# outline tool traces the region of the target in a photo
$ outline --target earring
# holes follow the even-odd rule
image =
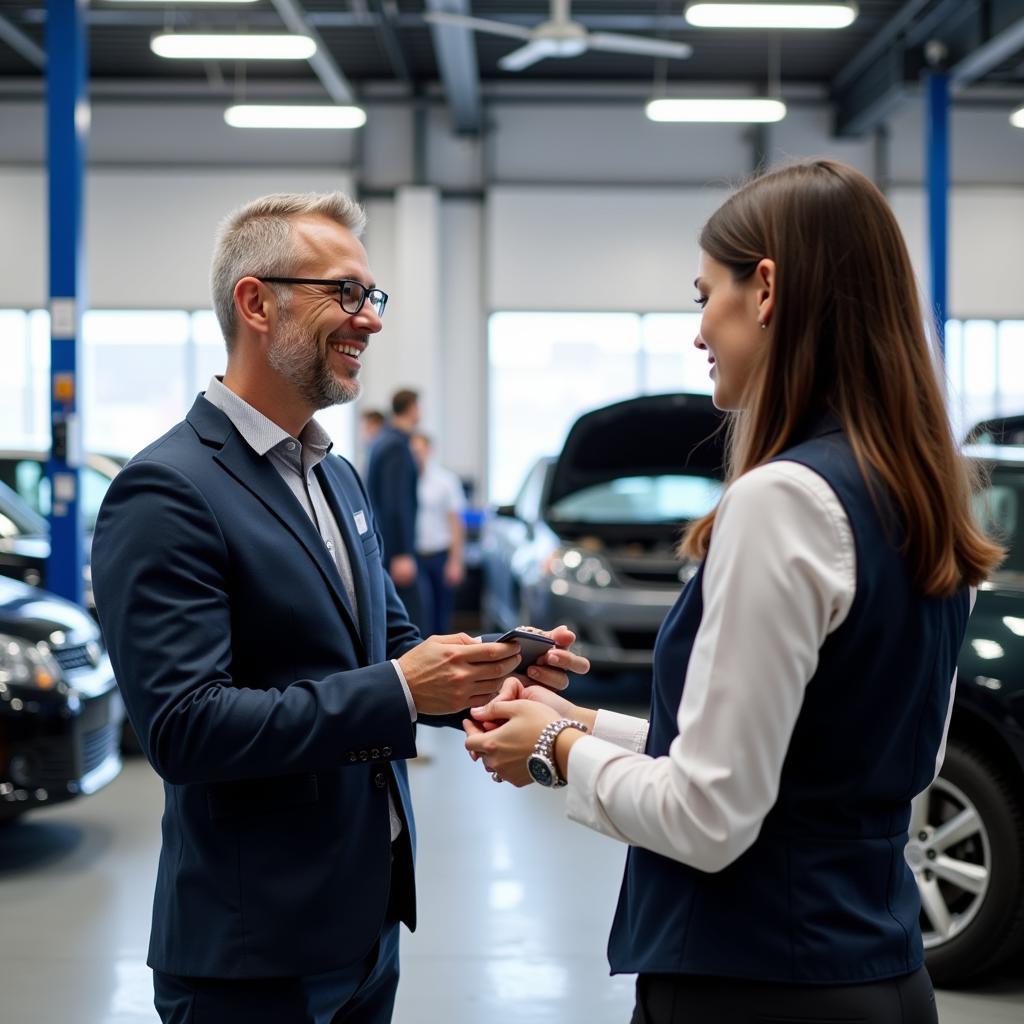
[[[759,325],[762,330],[767,329],[768,325],[767,321],[759,321]]]

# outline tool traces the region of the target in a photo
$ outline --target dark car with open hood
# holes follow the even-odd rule
[[[7,822],[32,809],[91,794],[113,780],[121,771],[120,740],[124,709],[98,627],[85,609],[40,589],[0,576],[0,823]]]
[[[585,413],[572,425],[559,457],[541,459],[532,469],[514,504],[497,508],[485,524],[481,544],[483,579],[482,612],[486,625],[501,629],[528,622],[569,623],[578,635],[577,648],[599,672],[649,670],[656,631],[696,566],[680,561],[674,552],[684,525],[712,509],[722,493],[723,455],[722,417],[707,395],[665,394],[634,398]]]

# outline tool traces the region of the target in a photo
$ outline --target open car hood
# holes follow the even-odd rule
[[[643,396],[603,407],[583,415],[572,426],[554,468],[547,495],[547,506],[585,488],[622,477],[649,476],[685,472],[722,479],[724,454],[723,414],[714,407],[710,396],[676,393]]]

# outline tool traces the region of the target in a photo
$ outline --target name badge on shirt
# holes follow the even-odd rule
[[[354,521],[359,534],[362,535],[366,533],[368,529],[366,518],[363,511],[360,510],[354,513]]]

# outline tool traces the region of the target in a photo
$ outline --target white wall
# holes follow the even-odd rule
[[[486,319],[496,309],[671,311],[690,308],[699,226],[730,185],[750,174],[754,157],[751,132],[742,127],[653,125],[643,117],[642,102],[591,102],[533,102],[521,97],[500,96],[486,105],[487,132],[478,140],[454,137],[443,105],[429,105],[418,119],[411,106],[370,99],[368,127],[360,134],[244,132],[224,126],[217,104],[95,102],[86,199],[90,298],[95,307],[203,307],[208,305],[207,268],[216,223],[230,208],[256,195],[279,190],[349,188],[368,195],[367,247],[377,280],[386,290],[405,282],[389,313],[404,307],[406,315],[389,318],[367,355],[362,405],[384,407],[394,388],[415,383],[415,307],[422,289],[441,287],[440,327],[430,353],[434,391],[423,399],[443,457],[456,471],[484,479]],[[1015,260],[1024,231],[1024,132],[1012,128],[1002,108],[957,107],[953,119],[951,313],[955,316],[1024,317],[1024,294]],[[0,283],[0,306],[37,306],[46,300],[46,258],[43,111],[39,102],[0,102],[0,218],[9,244]],[[924,278],[923,132],[919,101],[907,102],[889,123],[889,192],[920,276]],[[873,139],[832,140],[827,106],[804,98],[762,140],[773,161],[816,154],[843,158],[870,174],[876,170]],[[395,203],[394,190],[417,184],[440,188],[439,255],[423,261],[440,280],[415,280],[415,254],[397,252],[410,227]],[[422,180],[417,181],[417,152],[423,157]],[[426,134],[417,148],[416,121]]]

